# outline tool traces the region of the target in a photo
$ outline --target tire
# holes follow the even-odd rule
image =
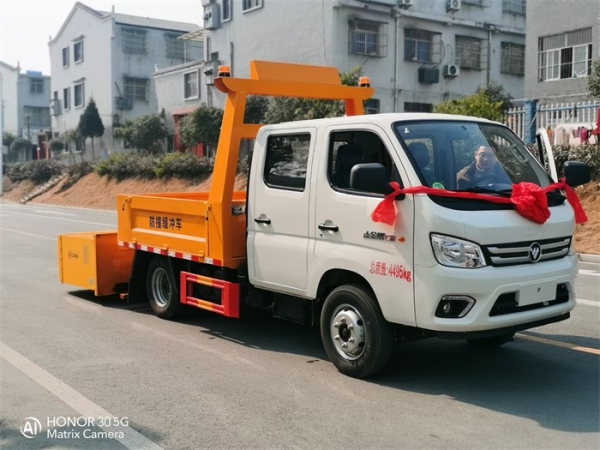
[[[467,340],[468,343],[475,348],[483,350],[489,350],[494,349],[503,345],[508,342],[513,340],[515,333],[508,333],[510,334],[505,334],[488,338],[477,339]]]
[[[385,369],[391,355],[393,341],[391,324],[384,319],[378,304],[373,295],[361,286],[353,285],[344,285],[336,288],[328,296],[324,303],[321,315],[321,336],[326,351],[330,359],[340,372],[353,378],[365,378],[379,373]]]
[[[183,306],[180,302],[177,293],[176,285],[167,261],[165,257],[156,256],[150,263],[147,274],[147,290],[149,302],[154,313],[160,318],[170,320],[175,318],[181,313]]]

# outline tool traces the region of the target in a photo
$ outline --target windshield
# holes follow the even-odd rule
[[[394,125],[396,134],[409,157],[423,185],[435,188],[462,191],[470,191],[493,192],[510,191],[512,185],[525,181],[544,187],[552,180],[518,137],[507,128],[499,125],[472,122],[450,121],[420,121],[418,122],[399,122]]]

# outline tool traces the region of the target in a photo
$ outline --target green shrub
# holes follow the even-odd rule
[[[578,161],[587,163],[591,170],[591,176],[592,180],[600,180],[600,145],[581,145],[572,147],[568,146],[554,146],[553,151],[555,163],[559,178],[564,176],[564,165],[566,161]],[[539,159],[539,154],[537,146],[529,143],[528,147],[535,157]]]
[[[63,166],[57,161],[51,159],[47,160],[37,160],[21,163],[7,164],[6,174],[12,182],[16,182],[26,180],[31,180],[36,184],[45,183],[55,176],[60,175],[63,171]]]
[[[84,162],[73,164],[67,167],[67,171],[68,177],[67,181],[62,185],[58,192],[59,193],[66,191],[78,182],[81,178],[90,173],[94,171],[94,166],[91,162],[85,161]]]
[[[163,157],[155,173],[159,178],[174,178],[193,179],[206,177],[213,172],[214,161],[210,158],[197,156],[191,153],[173,153]]]
[[[114,178],[121,181],[127,178],[134,178],[151,179],[155,178],[155,170],[159,164],[159,158],[147,155],[141,155],[131,152],[126,153],[116,153],[111,155],[106,159],[97,164],[95,170],[99,176],[106,176],[109,178]]]

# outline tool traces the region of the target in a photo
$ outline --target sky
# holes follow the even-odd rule
[[[0,60],[15,67],[19,62],[23,72],[29,70],[42,71],[44,75],[50,75],[50,67],[48,43],[51,37],[55,37],[72,9],[76,2],[71,0],[0,0]],[[99,0],[95,1],[81,1],[88,6],[103,11],[110,11],[114,4],[115,12],[159,19],[179,21],[201,25],[202,21],[202,0],[177,1],[169,0],[154,1],[150,0],[114,0],[108,1]]]

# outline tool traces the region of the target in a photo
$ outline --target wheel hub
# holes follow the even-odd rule
[[[171,288],[167,273],[161,268],[157,268],[154,272],[152,276],[152,292],[154,299],[158,306],[164,307],[168,304],[170,297],[170,292]]]
[[[364,351],[366,340],[364,322],[358,311],[350,305],[341,305],[333,316],[330,328],[332,339],[336,349],[343,357],[349,360],[357,359]]]

